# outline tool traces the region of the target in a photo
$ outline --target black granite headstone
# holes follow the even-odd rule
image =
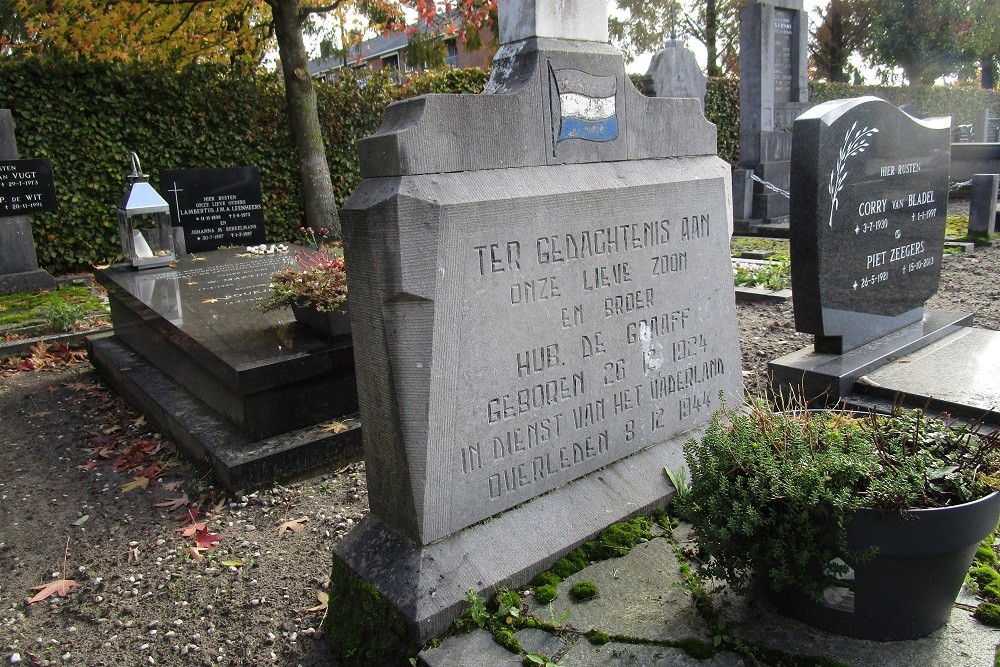
[[[949,182],[950,118],[918,120],[879,98],[867,97],[834,101],[815,107],[795,120],[791,172],[791,256],[796,330],[814,335],[816,352],[844,353],[922,319],[924,302],[937,291],[942,259]]]
[[[257,167],[237,167],[233,168],[218,168],[165,170],[160,173],[161,190],[170,205],[172,226],[183,228],[186,253],[203,252],[234,245],[256,245],[264,242],[264,220],[259,173]]]
[[[47,159],[0,160],[0,217],[32,213],[57,211],[57,204],[51,162]]]

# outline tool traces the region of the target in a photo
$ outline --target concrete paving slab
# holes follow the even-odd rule
[[[422,667],[467,667],[473,665],[504,667],[515,667],[521,665],[520,658],[497,644],[487,630],[476,630],[470,633],[450,637],[438,647],[424,650],[419,655],[418,664]]]
[[[858,667],[913,667],[917,666],[966,667],[986,667],[994,664],[994,657],[1000,637],[1000,630],[986,626],[974,619],[970,611],[955,607],[946,626],[924,638],[906,641],[880,642],[843,637],[819,630],[783,615],[762,596],[753,598],[731,597],[732,605],[726,608],[723,614],[727,621],[726,632],[733,636],[761,643],[799,655],[818,655],[827,656]]]
[[[697,660],[681,649],[650,645],[621,644],[613,642],[600,646],[594,646],[584,639],[580,639],[558,662],[563,667],[744,667],[745,663],[741,656],[731,653],[721,653],[708,660]]]
[[[681,584],[679,566],[671,545],[666,539],[658,538],[639,545],[626,556],[596,563],[558,585],[559,596],[551,604],[557,620],[569,611],[567,622],[583,632],[596,627],[609,634],[620,634],[652,640],[677,639],[708,636],[708,627],[696,611],[693,601]],[[600,592],[596,598],[582,602],[575,602],[570,595],[570,588],[582,579],[596,583]],[[533,597],[528,599],[534,610],[537,606]]]
[[[679,566],[667,539],[657,538],[638,546],[628,556],[595,563],[559,585],[559,597],[550,607],[538,605],[531,596],[525,598],[534,613],[547,620],[558,620],[566,609],[571,613],[566,622],[582,632],[596,627],[604,632],[654,640],[708,637],[707,625],[696,613],[687,591],[680,586]],[[780,614],[764,597],[739,597],[723,589],[711,595],[727,624],[724,634],[787,652],[792,656],[826,656],[857,667],[987,667],[993,665],[1000,638],[1000,630],[981,624],[971,616],[977,601],[968,591],[962,591],[947,626],[927,637],[913,641],[879,642],[842,637],[818,630]],[[557,636],[538,630],[523,630],[517,633],[525,650],[557,658],[560,667],[678,666],[735,667],[750,663],[734,653],[720,653],[707,661],[697,661],[678,648],[614,642],[597,647],[581,636]],[[447,638],[441,647],[422,652],[420,664],[426,667],[449,667],[461,665],[518,665],[518,658],[494,643],[485,630]],[[583,578],[599,585],[600,597],[581,603],[571,601],[568,588]],[[690,527],[684,524],[672,532],[682,546],[690,540]]]

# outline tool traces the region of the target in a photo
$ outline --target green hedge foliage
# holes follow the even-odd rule
[[[0,66],[0,108],[11,108],[20,156],[52,159],[60,211],[31,216],[39,263],[51,271],[61,273],[111,261],[119,254],[114,209],[122,194],[131,151],[137,151],[153,185],[159,189],[158,174],[163,169],[251,165],[259,167],[268,239],[275,241],[293,239],[304,220],[296,152],[287,125],[283,87],[275,75],[211,66],[196,66],[177,72],[153,66],[70,62],[50,64],[27,60]],[[402,97],[428,92],[480,92],[489,74],[479,70],[455,70],[418,76],[404,87],[394,86],[386,76],[346,77],[336,82],[317,82],[317,95],[331,172],[339,206],[359,182],[358,140],[376,132],[385,106]]]
[[[216,66],[195,66],[179,72],[153,66],[24,60],[0,65],[0,108],[12,109],[21,157],[50,157],[53,165],[60,211],[31,216],[39,262],[51,271],[60,273],[110,261],[119,253],[113,211],[122,193],[129,151],[136,151],[156,187],[162,169],[255,165],[260,171],[268,240],[291,240],[304,221],[296,154],[287,125],[283,87],[275,75]],[[425,93],[479,93],[486,84],[489,74],[480,69],[427,72],[397,87],[383,74],[360,79],[350,74],[335,82],[317,82],[318,103],[338,205],[342,203],[360,180],[357,141],[378,129],[384,108],[393,101]],[[871,94],[898,104],[912,104],[924,115],[952,115],[954,124],[971,123],[978,109],[988,106],[1000,116],[1000,94],[961,87],[884,87],[815,83],[809,88],[812,102]],[[719,156],[733,164],[739,160],[738,80],[710,78],[706,96],[706,117],[718,126]]]

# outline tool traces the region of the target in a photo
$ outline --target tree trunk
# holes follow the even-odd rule
[[[306,220],[307,225],[313,229],[328,228],[333,238],[340,238],[340,226],[319,118],[315,91],[307,66],[307,54],[303,39],[298,0],[269,0],[273,18],[285,89],[287,110],[290,128],[298,153]]]
[[[705,23],[705,40],[707,51],[707,72],[708,76],[721,76],[721,69],[718,62],[717,41],[718,26],[717,7],[716,0],[706,0]]]
[[[991,90],[995,88],[997,75],[996,60],[993,56],[984,56],[980,59],[981,73],[981,85],[982,89]]]

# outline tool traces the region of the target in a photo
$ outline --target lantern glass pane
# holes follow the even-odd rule
[[[135,257],[143,259],[173,255],[173,244],[172,231],[169,224],[169,217],[162,213],[131,215],[132,250]],[[168,218],[166,226],[162,225],[164,216]]]

